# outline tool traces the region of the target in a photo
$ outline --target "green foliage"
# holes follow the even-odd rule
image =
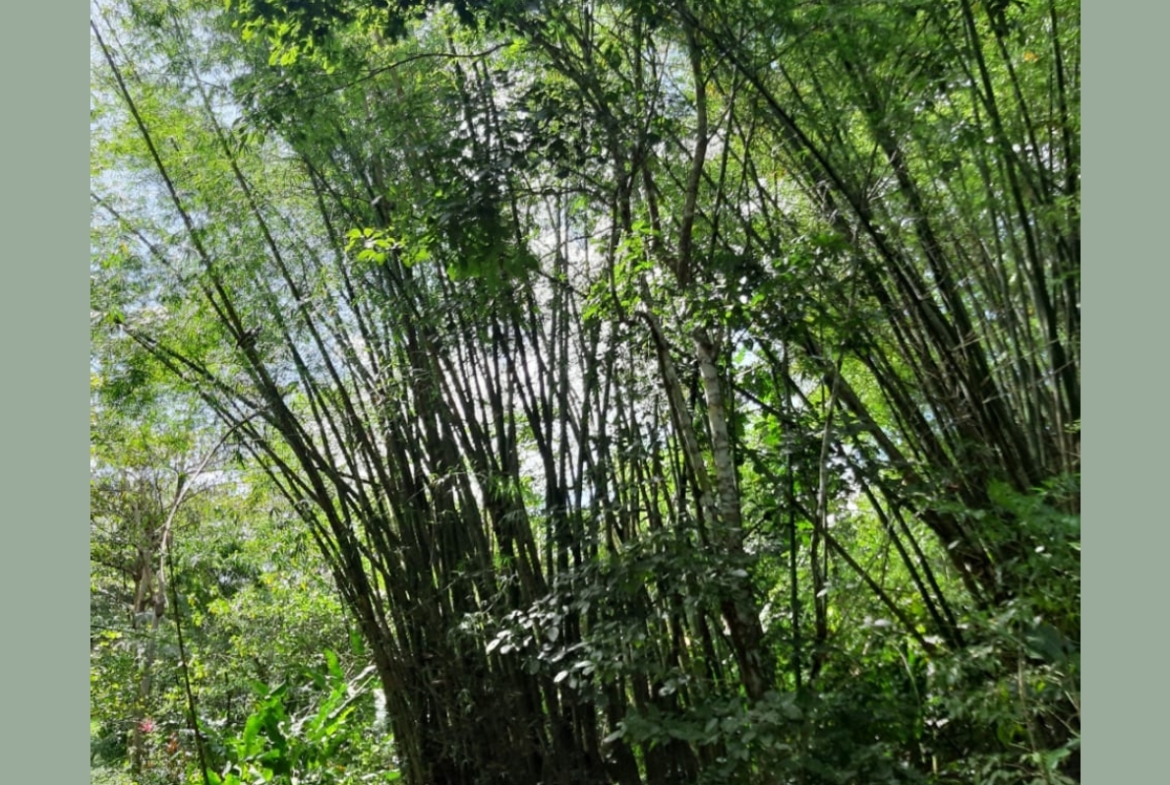
[[[250,695],[249,680],[297,673],[305,659],[326,645],[345,641],[348,635],[340,603],[313,550],[289,526],[281,504],[254,486],[219,457],[203,467],[197,451],[211,448],[191,430],[200,419],[178,408],[157,388],[145,387],[148,397],[95,376],[92,440],[91,533],[91,759],[111,776],[129,763],[134,782],[169,781],[198,764],[184,681],[192,683],[202,717],[213,718],[205,728],[231,731],[243,722],[239,703]],[[164,588],[162,623],[154,623],[154,604],[141,609],[136,598],[140,587],[153,604],[160,579]],[[180,658],[175,618],[182,624],[186,658]],[[188,496],[174,496],[187,483],[193,490]]]
[[[381,739],[371,743],[363,667],[378,662],[403,779],[415,784],[743,783],[1064,782],[1079,777],[1079,13],[1073,3],[774,2],[584,3],[154,2],[106,8],[95,26],[93,287],[93,704],[95,761],[143,780],[199,772],[189,726],[199,723],[217,782],[354,782],[399,776]]]
[[[370,669],[350,679],[341,668],[338,655],[326,649],[323,666],[303,671],[300,683],[294,688],[288,681],[274,688],[255,683],[256,701],[240,732],[230,732],[215,741],[226,760],[222,768],[208,773],[215,785],[250,785],[254,783],[311,783],[321,785],[354,781],[354,776],[346,771],[353,766],[368,765],[380,755],[387,756],[387,741],[370,743],[367,729],[368,711],[362,722],[359,707],[371,688]],[[396,770],[382,764],[383,774],[360,776],[362,782],[393,782],[400,776]],[[290,714],[290,703],[303,706],[299,714]]]

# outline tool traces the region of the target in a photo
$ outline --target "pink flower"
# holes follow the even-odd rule
[[[140,722],[138,728],[143,733],[148,734],[154,731],[156,726],[152,719],[147,718]]]

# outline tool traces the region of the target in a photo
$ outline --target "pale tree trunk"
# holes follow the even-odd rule
[[[716,363],[716,348],[705,330],[699,329],[692,334],[704,387],[718,494],[717,542],[737,561],[747,561],[743,538],[743,527],[737,475],[731,445],[725,399]],[[749,576],[745,570],[732,596],[724,598],[722,605],[723,614],[730,630],[746,692],[753,701],[760,699],[774,684],[775,667],[769,652],[763,647],[763,632]]]

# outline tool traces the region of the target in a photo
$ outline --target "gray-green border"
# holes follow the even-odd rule
[[[1168,271],[1165,232],[1170,221],[1166,158],[1166,130],[1170,112],[1165,105],[1165,39],[1170,10],[1165,4],[1130,2],[1087,2],[1083,8],[1083,195],[1084,315],[1088,326],[1083,339],[1084,378],[1083,485],[1083,705],[1088,716],[1082,770],[1087,783],[1150,783],[1167,780],[1167,653],[1164,609],[1170,586],[1170,531],[1165,518],[1167,488],[1166,429],[1160,414],[1168,376],[1164,351],[1168,314]]]
[[[0,474],[0,520],[3,530],[0,552],[0,600],[5,610],[0,640],[0,670],[3,680],[0,780],[13,783],[85,783],[88,745],[88,525],[88,376],[88,210],[87,36],[80,6],[49,2],[15,3],[5,11],[0,59],[4,116],[0,126],[3,196],[0,206],[0,229],[4,250],[0,291],[0,332],[3,349],[0,391],[4,459]]]

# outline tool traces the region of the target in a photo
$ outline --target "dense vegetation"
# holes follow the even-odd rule
[[[674,0],[670,2],[125,0],[94,6],[92,25],[92,727],[95,776],[149,783],[674,784],[1079,783],[1080,475],[1079,6],[1065,0]]]

